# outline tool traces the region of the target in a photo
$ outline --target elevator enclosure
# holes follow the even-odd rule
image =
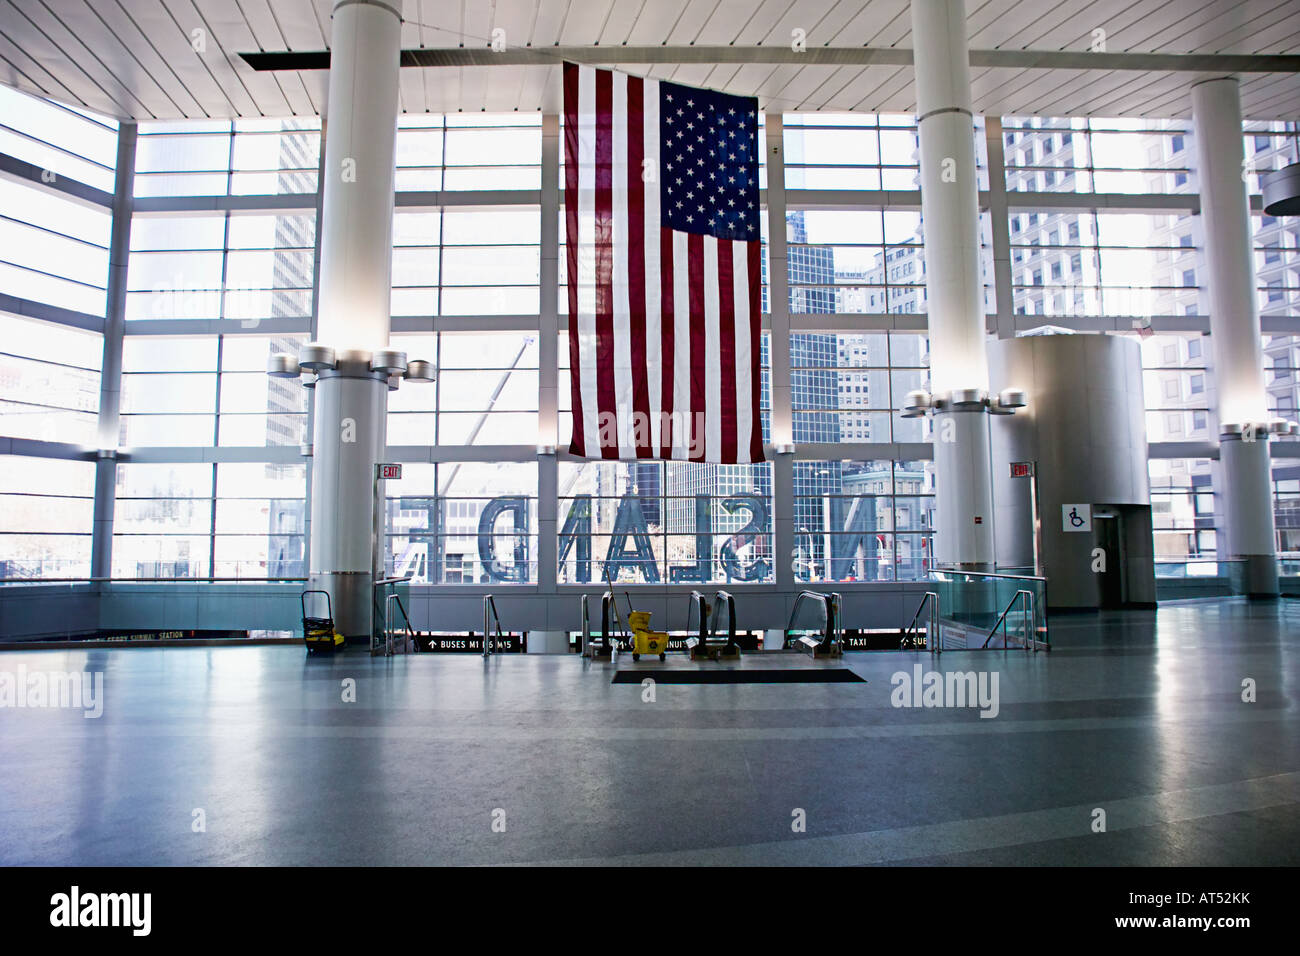
[[[993,416],[990,421],[994,487],[995,536],[999,568],[1033,569],[1034,563],[1035,516],[1039,522],[1040,574],[1047,576],[1047,600],[1052,610],[1085,610],[1106,607],[1153,607],[1156,599],[1141,354],[1137,341],[1114,335],[1060,334],[1003,339],[989,344],[993,388],[1019,387],[1028,393],[1028,408],[1014,416]],[[1012,463],[1032,463],[1032,476],[1011,478]],[[1036,485],[1038,516],[1032,512],[1033,481]]]

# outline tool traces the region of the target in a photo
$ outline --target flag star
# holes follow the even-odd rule
[[[751,231],[755,228],[753,224],[748,224],[747,228]]]
[[[688,145],[687,147],[687,151],[692,153],[694,148],[693,145]]]
[[[683,203],[679,200],[676,204],[676,208],[680,209],[683,207]]]
[[[688,215],[685,220],[689,223],[693,222],[693,217]]]
[[[701,203],[697,208],[699,212],[703,213],[705,208]]]
[[[732,108],[728,110],[728,115],[733,115],[736,113],[735,112],[734,108]]]
[[[693,104],[693,100],[688,100],[687,103],[687,107],[689,107],[693,108],[694,102]]]
[[[681,184],[682,186],[682,180],[679,176],[676,180],[676,184],[680,186]]]
[[[689,199],[693,199],[694,197],[694,193],[692,192],[688,192],[687,194],[687,198]]]
[[[736,204],[735,203],[734,199],[728,199],[728,204],[729,206],[733,206]]]
[[[711,219],[708,224],[711,228],[715,226],[715,220]]]
[[[684,134],[683,133],[681,130],[677,131],[676,136],[678,138],[682,138]]]

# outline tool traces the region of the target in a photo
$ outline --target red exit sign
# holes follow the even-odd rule
[[[402,475],[402,464],[381,463],[377,465],[378,475],[378,479],[401,479]]]
[[[1012,462],[1010,465],[1010,477],[1015,478],[1021,478],[1033,475],[1033,462]]]

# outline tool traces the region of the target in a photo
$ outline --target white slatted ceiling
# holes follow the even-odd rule
[[[311,115],[323,109],[327,75],[321,71],[257,73],[238,58],[241,51],[320,50],[328,44],[331,0],[0,0],[0,82],[123,118],[149,118]],[[810,46],[910,48],[909,0],[403,0],[402,43],[408,48],[487,47],[494,28],[505,29],[507,44],[544,51],[553,46],[789,46],[793,28],[804,29]],[[1096,28],[1104,29],[1108,52],[1217,53],[1300,53],[1300,1],[1282,0],[967,0],[968,35],[973,49],[1088,50]],[[982,112],[1142,115],[1187,115],[1195,74],[977,68],[972,71],[976,108]],[[646,75],[759,95],[770,109],[911,111],[915,101],[910,67],[672,63],[628,68]],[[516,66],[402,70],[401,106],[406,112],[557,109],[561,92],[555,67]],[[1250,75],[1243,77],[1243,105],[1249,116],[1274,119],[1300,116],[1300,76]],[[207,51],[192,49],[191,30],[206,30]]]

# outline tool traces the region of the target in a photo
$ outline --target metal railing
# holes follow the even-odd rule
[[[407,650],[414,649],[417,644],[417,638],[399,594],[395,593],[389,593],[386,598],[385,605],[385,622],[396,619],[390,617],[389,611],[395,602],[401,616],[405,630],[404,639],[408,641]],[[384,630],[385,634],[385,656],[393,656],[393,643],[394,629],[389,627],[385,624]]]
[[[812,602],[822,609],[822,639],[811,646],[819,653],[829,653],[842,644],[840,620],[842,597],[838,592],[825,593],[804,590],[798,595],[793,605],[789,621],[784,633],[784,644],[788,647],[791,641],[791,632],[794,631],[800,608],[806,602]]]
[[[899,646],[901,650],[910,647],[919,649],[921,645],[915,631],[916,624],[924,610],[929,606],[930,611],[926,629],[926,644],[933,653],[935,649],[936,641],[939,630],[938,626],[939,612],[939,597],[936,591],[926,591],[910,623],[904,631]]]
[[[612,653],[611,628],[611,617],[616,623],[626,639],[626,633],[618,611],[615,597],[611,591],[606,591],[601,596],[601,608],[600,655]],[[580,597],[581,607],[582,633],[579,654],[586,655],[593,642],[590,621],[589,599],[592,595],[584,593]]]
[[[981,647],[987,648],[1001,627],[1003,634],[1003,650],[1008,648],[1009,634],[1006,624],[1008,615],[1017,604],[1021,604],[1024,650],[1037,649],[1039,643],[1034,635],[1033,592],[1020,588],[1003,609]]]
[[[492,593],[483,596],[483,648],[482,655],[485,659],[496,652],[497,638],[503,638],[501,624]],[[495,635],[491,634],[490,621],[495,621],[496,627]]]
[[[724,607],[726,611],[725,633],[726,643],[722,651],[725,656],[735,656],[739,650],[736,640],[736,626],[735,603],[733,595],[723,589],[715,592],[711,611],[705,595],[696,589],[690,593],[686,626],[687,633],[691,632],[692,616],[697,617],[699,624],[698,630],[693,638],[688,638],[688,652],[700,648],[702,653],[707,654],[710,637],[720,633],[719,619]]]
[[[388,639],[387,619],[389,602],[388,598],[397,594],[398,585],[410,583],[405,577],[391,577],[374,580],[372,588],[372,606],[371,651],[376,654],[386,643]],[[405,616],[404,605],[402,611]]]

